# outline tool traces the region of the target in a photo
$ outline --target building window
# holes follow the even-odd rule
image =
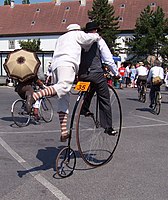
[[[31,25],[35,25],[35,21],[33,21],[32,20]]]
[[[121,8],[125,8],[125,4],[121,4],[120,7]]]
[[[15,49],[15,40],[9,40],[9,49]]]
[[[38,8],[37,7],[36,12],[40,12],[40,8]]]
[[[63,18],[62,23],[66,23],[66,21],[68,20],[64,19]]]
[[[151,8],[152,7],[155,7],[157,5],[155,4],[157,3],[154,2],[150,3]]]
[[[64,9],[66,10],[70,10],[70,7],[68,6]]]

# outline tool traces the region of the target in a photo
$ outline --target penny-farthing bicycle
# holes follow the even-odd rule
[[[104,128],[100,127],[98,98],[97,95],[93,95],[92,102],[91,100],[90,111],[94,114],[89,116],[85,116],[81,115],[81,109],[87,94],[89,91],[89,82],[78,82],[75,89],[80,91],[77,98],[72,114],[69,132],[70,136],[68,141],[68,145],[61,150],[57,156],[56,161],[56,166],[57,174],[61,177],[66,177],[71,176],[75,168],[76,162],[76,156],[74,151],[71,147],[72,132],[74,128],[74,120],[76,120],[76,128],[75,126],[76,134],[76,140],[79,152],[83,160],[89,165],[93,167],[98,167],[103,165],[109,162],[112,158],[118,144],[120,136],[122,125],[122,114],[120,101],[117,93],[113,87],[109,83],[109,89],[111,106],[112,114],[112,125],[118,133],[114,136],[109,135],[104,133]]]

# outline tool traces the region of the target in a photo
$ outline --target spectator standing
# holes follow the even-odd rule
[[[134,88],[135,86],[135,81],[136,73],[136,69],[134,65],[132,65],[130,69],[130,78],[131,84],[131,88]]]
[[[126,69],[124,66],[124,62],[122,62],[121,65],[118,70],[120,78],[119,81],[119,88],[122,89],[123,89],[123,85],[125,81],[125,77]]]
[[[125,87],[127,88],[130,84],[130,65],[132,64],[128,63],[127,64],[125,74]],[[126,62],[125,63],[126,65]]]
[[[52,76],[53,72],[52,74],[51,62],[49,62],[48,65],[48,67],[46,75],[46,79],[45,83],[47,86],[51,85],[52,81]]]

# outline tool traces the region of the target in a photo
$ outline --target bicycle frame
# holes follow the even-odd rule
[[[80,92],[79,92],[76,102],[74,106],[72,114],[70,123],[69,136],[68,143],[68,147],[70,147],[71,138],[72,138],[73,124],[75,116],[76,111],[79,103],[82,97],[84,97],[84,94],[87,92],[82,92],[84,91]]]

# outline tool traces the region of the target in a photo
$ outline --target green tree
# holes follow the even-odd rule
[[[4,5],[10,5],[11,4],[11,0],[4,0]]]
[[[24,49],[36,52],[41,51],[40,47],[41,41],[40,43],[40,39],[35,39],[31,40],[29,39],[26,41],[19,41],[20,47]]]
[[[119,30],[118,22],[119,24],[118,18],[119,20],[119,17],[115,17],[115,13],[113,5],[108,4],[108,0],[95,0],[93,1],[92,10],[88,11],[88,15],[89,19],[94,20],[99,26],[101,31],[100,32],[102,36],[105,40],[113,54],[114,52],[114,50],[117,45],[115,42],[115,41],[117,38],[117,33],[119,33],[118,28]]]
[[[22,0],[22,4],[30,4],[30,1],[28,0]]]
[[[156,11],[151,10],[150,6],[147,6],[141,13],[139,18],[137,19],[135,27],[135,31],[133,39],[129,42],[127,44],[129,48],[129,55],[132,55],[132,59],[138,60],[142,59],[146,59],[148,55],[154,55],[158,57],[159,56],[165,51],[165,45],[168,45],[168,41],[166,37],[165,38],[165,34],[167,34],[168,26],[167,19],[165,19],[165,16],[162,8],[158,7]]]

